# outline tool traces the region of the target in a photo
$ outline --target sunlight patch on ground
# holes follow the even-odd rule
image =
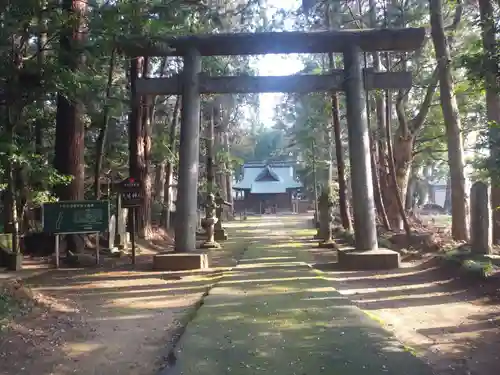
[[[307,292],[322,292],[320,293],[335,292],[336,290],[336,289],[332,287],[323,287],[319,288],[311,288],[307,289]]]
[[[193,299],[196,299],[197,295],[192,295],[190,299],[189,296],[185,296],[181,300],[177,294],[176,296],[150,296],[142,297],[120,298],[113,300],[108,303],[103,305],[103,307],[112,307],[136,309],[152,309],[183,308],[191,305]]]
[[[250,229],[242,229],[237,232],[242,233],[264,233],[269,231],[266,230]]]
[[[312,277],[299,277],[277,278],[265,278],[261,279],[241,280],[234,280],[236,281],[230,280],[224,280],[220,282],[219,281],[219,285],[241,284],[248,283],[263,283],[284,282],[306,280],[317,280],[322,278],[318,277],[310,276]]]
[[[407,285],[395,286],[389,287],[391,286],[385,286],[383,289],[384,292],[392,291],[406,293],[410,292],[413,290],[417,290],[424,288],[431,288],[437,285],[441,285],[447,282],[439,282],[441,283],[433,282],[428,283],[423,283]],[[373,293],[380,293],[382,288],[378,287],[379,288],[372,288],[350,289],[342,291],[342,294],[346,295],[350,295],[363,294],[363,295]]]
[[[311,229],[306,229],[294,230],[293,232],[293,236],[304,237],[314,237],[312,236],[316,235],[317,231],[316,229],[310,228]]]
[[[88,342],[82,343],[71,342],[64,345],[63,349],[67,356],[71,358],[76,358],[83,355],[96,351],[101,350],[104,346],[101,344]]]
[[[386,302],[404,300],[404,301],[424,299],[424,298],[445,297],[463,294],[462,290],[455,292],[435,292],[431,293],[411,294],[404,293],[400,295],[396,296],[390,296],[378,298],[364,298],[356,299],[356,303],[365,303]],[[443,301],[440,305],[449,304],[447,301]],[[402,308],[398,306],[397,308]]]
[[[329,277],[329,280],[336,281],[349,281],[351,282],[367,280],[368,281],[375,279],[379,280],[382,279],[387,279],[389,283],[393,279],[398,279],[402,277],[411,276],[429,272],[433,270],[438,269],[438,267],[432,267],[419,270],[413,270],[406,272],[388,273],[391,271],[385,272],[382,271],[376,274],[369,274],[365,276],[359,276],[360,271],[343,271],[339,273],[338,271],[330,271],[326,270],[322,272]],[[448,282],[452,280],[450,279],[445,281]],[[350,276],[355,275],[357,276]]]
[[[103,316],[87,318],[88,323],[89,322],[112,321],[131,320],[139,320],[141,319],[146,320],[154,318],[157,314],[127,314],[129,315],[125,315],[115,316],[117,315],[109,316]]]
[[[268,246],[271,248],[298,248],[308,246],[308,244],[300,242],[288,242],[284,243],[279,243]]]
[[[277,256],[275,257],[262,257],[258,258],[244,259],[240,260],[240,265],[239,263],[238,268],[242,266],[242,264],[253,262],[261,261],[284,260],[294,260],[297,258],[293,256]]]
[[[273,268],[271,267],[280,268],[287,268],[291,267],[304,266],[304,263],[299,261],[292,261],[294,262],[281,263],[275,262],[277,263],[260,263],[242,264],[238,265],[238,269],[242,269],[242,270],[246,269],[261,268]]]

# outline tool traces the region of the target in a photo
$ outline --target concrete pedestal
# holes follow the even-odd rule
[[[365,251],[357,251],[354,249],[344,249],[338,251],[338,263],[341,269],[350,270],[378,270],[395,269],[400,267],[400,254],[395,251],[387,249],[381,249]]]
[[[7,251],[3,249],[0,249],[0,267],[2,266],[7,268],[7,270],[12,271],[18,271],[22,269],[23,255],[20,253],[14,253],[10,251]]]
[[[220,248],[221,246],[218,242],[214,241],[206,241],[202,243],[199,246],[200,249],[207,249]]]
[[[336,243],[332,240],[327,240],[329,241],[323,241],[319,242],[318,247],[321,248],[331,248],[329,249],[337,248],[337,247]]]
[[[165,254],[158,254],[154,256],[153,261],[153,269],[161,271],[179,271],[192,270],[207,269],[209,266],[208,258],[207,254],[193,253],[167,253]]]
[[[223,229],[221,229],[217,230],[216,228],[214,235],[215,240],[218,241],[223,241],[228,239],[228,236],[225,230]]]

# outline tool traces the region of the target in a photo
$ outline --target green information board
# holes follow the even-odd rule
[[[52,203],[47,203],[43,204],[42,213],[43,231],[47,233],[79,233],[104,232],[108,230],[109,218],[109,202],[105,200],[97,201],[64,201]]]

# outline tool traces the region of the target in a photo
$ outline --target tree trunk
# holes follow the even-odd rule
[[[373,133],[370,138],[372,146],[371,158],[372,174],[372,178],[374,189],[374,197],[375,203],[377,210],[378,216],[382,222],[386,230],[390,230],[390,226],[385,208],[384,202],[379,181],[380,181],[377,167],[377,163],[376,158],[377,152],[376,148],[377,144],[374,140]]]
[[[232,165],[228,165],[227,167],[226,178],[227,202],[231,204],[231,205],[228,210],[228,219],[233,219],[233,187],[232,189],[233,183],[233,169]],[[229,157],[230,157],[230,143],[229,132],[225,131],[225,143],[226,151]]]
[[[339,204],[341,220],[343,228],[346,230],[352,231],[352,222],[350,214],[347,196],[347,189],[345,175],[345,164],[343,152],[343,147],[341,137],[341,126],[339,112],[339,102],[337,93],[333,92],[329,95],[331,99],[332,113],[333,133],[334,139],[337,168],[337,176],[339,188]],[[328,55],[329,59],[329,66],[330,70],[335,69],[335,63],[332,52]]]
[[[452,184],[451,179],[452,178],[448,177],[445,191],[445,196],[444,207],[443,207],[446,211],[451,213],[452,211]]]
[[[377,144],[373,147],[376,147],[378,156],[374,160],[378,159],[378,163],[375,167],[379,170],[377,172],[379,189],[381,193],[382,205],[385,211],[391,196],[389,188],[388,177],[387,152],[385,136],[385,106],[386,106],[384,94],[380,89],[374,92],[375,98],[375,106],[377,126],[377,131],[375,132],[374,139]],[[377,5],[375,0],[369,0],[369,5],[370,27],[377,28]],[[377,71],[382,71],[379,51],[372,54],[373,60],[373,68]],[[386,211],[383,215],[387,216]]]
[[[154,192],[155,200],[160,203],[163,203],[165,199],[165,195],[166,167],[167,162],[163,161],[157,164],[155,171],[155,185]]]
[[[12,252],[19,252],[18,240],[19,226],[17,204],[17,190],[15,182],[15,160],[13,152],[14,148],[7,148],[5,153],[2,157],[2,166],[4,170],[3,180],[7,184],[6,188],[2,193],[4,228],[4,233],[12,233]],[[5,105],[5,113],[4,124],[5,130],[3,136],[6,144],[15,145],[15,127],[18,117],[14,108],[14,102]],[[14,74],[13,80],[17,81],[18,74]],[[11,84],[9,88],[14,85]]]
[[[131,110],[130,110],[128,127],[129,145],[129,176],[137,180],[140,180],[140,165],[143,159],[143,148],[141,116],[141,98],[136,93],[136,82],[139,76],[143,61],[142,57],[137,57],[130,60],[130,70],[129,74],[130,78],[130,104]],[[136,209],[129,209],[129,223],[131,223],[132,215],[136,215]],[[129,228],[135,231],[137,228]]]
[[[56,192],[60,200],[76,200],[84,198],[84,124],[82,119],[83,113],[83,106],[74,98],[69,98],[62,93],[58,93],[57,100],[56,129],[54,166],[60,174],[73,176],[72,181],[67,185],[57,186]],[[84,27],[83,23],[87,5],[83,2],[76,0],[62,0],[62,12],[69,18],[75,17],[79,20],[74,27],[62,30],[60,38],[60,64],[74,72],[79,70],[84,62],[82,56],[75,52],[75,43],[82,44],[85,38]]]
[[[181,96],[177,96],[175,104],[173,110],[171,122],[169,131],[168,146],[171,156],[167,163],[166,169],[165,192],[165,209],[166,209],[164,217],[165,217],[165,228],[170,229],[170,208],[172,204],[172,191],[173,187],[171,186],[173,183],[174,160],[173,155],[176,154],[175,150],[175,144],[177,127],[179,122],[180,108]]]
[[[484,59],[483,70],[485,84],[486,98],[486,107],[487,119],[490,124],[493,124],[489,129],[491,165],[498,165],[498,160],[500,160],[500,132],[499,128],[500,120],[500,88],[498,82],[498,77],[499,73],[498,68],[499,60],[497,50],[496,31],[493,5],[491,0],[478,0],[480,13]],[[493,241],[497,243],[500,239],[500,178],[496,175],[499,173],[493,173],[492,178],[491,200],[493,211]]]
[[[407,187],[405,203],[405,209],[408,213],[410,211],[414,208],[414,195],[416,191],[416,178],[413,176],[409,178],[409,181]]]
[[[43,76],[45,64],[45,44],[47,43],[46,20],[44,14],[45,5],[45,0],[41,0],[39,4],[38,15],[38,25],[40,28],[37,40],[37,63],[40,76]],[[45,113],[45,97],[43,97],[37,101],[37,105],[39,112],[37,119],[34,125],[35,127],[34,131],[35,135],[35,152],[38,156],[42,156],[43,150],[43,122],[41,114]],[[40,181],[36,182],[41,186],[44,182]]]
[[[397,165],[392,143],[391,117],[391,99],[389,91],[387,89],[386,94],[386,140],[388,157],[389,179],[392,189],[393,197],[390,202],[390,208],[387,212],[393,212],[397,210],[398,214],[389,217],[389,222],[392,230],[396,231],[401,230],[401,222],[390,222],[391,218],[399,218],[402,222],[404,228],[408,236],[410,236],[411,231],[404,209],[404,203],[405,197],[402,193],[406,193],[409,174],[411,164]],[[411,160],[412,154],[412,147],[413,137],[407,137],[409,141],[404,143],[409,150],[405,149],[401,150],[409,153],[409,160]],[[402,159],[405,160],[404,156]]]
[[[106,141],[108,128],[110,105],[109,101],[111,96],[111,88],[113,79],[116,54],[115,48],[112,49],[109,64],[105,99],[102,122],[96,145],[96,161],[94,173],[94,194],[96,199],[100,199],[101,191],[101,178],[100,180],[102,169],[103,159],[105,152]]]
[[[55,191],[60,200],[79,200],[84,199],[84,174],[85,166],[84,153],[85,149],[84,144],[83,106],[77,99],[69,97],[63,93],[58,93],[57,100],[54,168],[61,174],[72,176],[70,184],[57,186]],[[85,42],[86,36],[86,30],[84,24],[84,19],[87,8],[87,3],[79,0],[63,0],[61,6],[63,14],[69,19],[73,19],[77,22],[68,22],[68,26],[60,32],[60,52],[59,59],[61,66],[74,72],[80,70],[84,63],[84,57],[79,53],[77,48]],[[68,236],[67,247],[68,252],[82,252],[85,244],[73,236]]]
[[[416,137],[424,125],[425,119],[431,107],[439,78],[438,71],[436,67],[429,82],[423,99],[418,112],[412,120],[407,120],[405,110],[405,106],[408,92],[400,91],[397,98],[395,107],[398,120],[398,129],[393,144],[395,175],[401,197],[404,200],[406,194],[411,165],[413,161],[412,149]],[[393,223],[397,228],[401,228],[402,220],[399,213],[400,211],[394,199],[394,196],[390,196],[387,206],[387,213],[392,227]],[[452,23],[447,27],[447,31],[453,33],[455,31],[462,17],[463,8],[460,2],[456,7]],[[392,179],[388,177],[388,191],[390,195],[394,190]],[[388,52],[386,55],[386,66],[390,70],[391,63]],[[390,121],[391,117],[389,109],[386,115],[386,121]],[[450,45],[453,40],[453,34],[448,37]],[[391,105],[386,97],[386,109]],[[405,61],[403,65],[407,65]]]
[[[338,96],[336,92],[331,92],[330,94],[332,114],[332,122],[333,126],[332,133],[334,141],[335,152],[335,156],[337,167],[337,175],[339,190],[339,204],[340,216],[343,228],[346,230],[352,231],[352,221],[349,208],[349,201],[347,195],[347,187],[345,173],[345,164],[341,134],[340,113]],[[327,29],[332,29],[332,26],[338,26],[338,20],[333,19],[338,13],[340,7],[339,4],[328,4],[327,2],[325,10],[325,21]],[[328,56],[329,66],[329,70],[332,71],[336,68],[335,61],[333,53],[329,53]],[[333,163],[333,157],[330,157],[330,163]]]
[[[448,161],[450,169],[452,192],[452,235],[455,240],[467,240],[469,235],[468,198],[466,190],[466,180],[464,172],[464,160],[461,122],[456,99],[454,92],[454,86],[451,71],[451,59],[450,50],[448,45],[443,23],[442,8],[442,0],[429,0],[430,10],[431,33],[436,55],[439,75],[440,99],[446,130],[448,149]]]
[[[413,157],[413,144],[414,140],[413,136],[404,138],[398,134],[396,134],[397,141],[394,142],[393,152],[394,168],[395,179],[389,178],[389,182],[390,196],[387,211],[390,225],[393,230],[399,230],[403,229],[403,219],[399,205],[394,191],[399,191],[401,201],[406,202],[406,196]],[[398,186],[394,186],[394,180],[397,185]]]
[[[153,183],[151,175],[151,140],[152,126],[151,122],[152,116],[152,112],[154,108],[152,96],[148,96],[143,98],[144,107],[142,111],[141,130],[143,153],[143,157],[140,161],[139,167],[140,166],[139,174],[142,185],[143,206],[139,207],[138,235],[148,240],[152,234],[152,185]],[[149,67],[148,59],[145,59],[143,70],[143,77],[146,77]]]
[[[206,142],[206,170],[207,192],[209,194],[214,194],[214,163],[215,157],[214,153],[215,121],[216,111],[213,106],[210,111],[209,122],[207,127]]]
[[[227,193],[226,195],[227,186],[225,178],[225,161],[221,158],[224,151],[224,134],[225,128],[224,119],[221,118],[221,113],[224,109],[220,107],[216,108],[215,121],[215,139],[214,146],[216,165],[216,184],[219,192],[221,196],[224,200],[227,200]]]

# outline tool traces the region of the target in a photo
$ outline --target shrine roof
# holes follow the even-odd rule
[[[233,185],[234,190],[248,190],[254,194],[272,194],[285,193],[287,189],[298,189],[303,185],[295,179],[293,165],[289,163],[279,163],[273,164],[256,163],[252,164],[245,164],[243,167],[243,179]]]

